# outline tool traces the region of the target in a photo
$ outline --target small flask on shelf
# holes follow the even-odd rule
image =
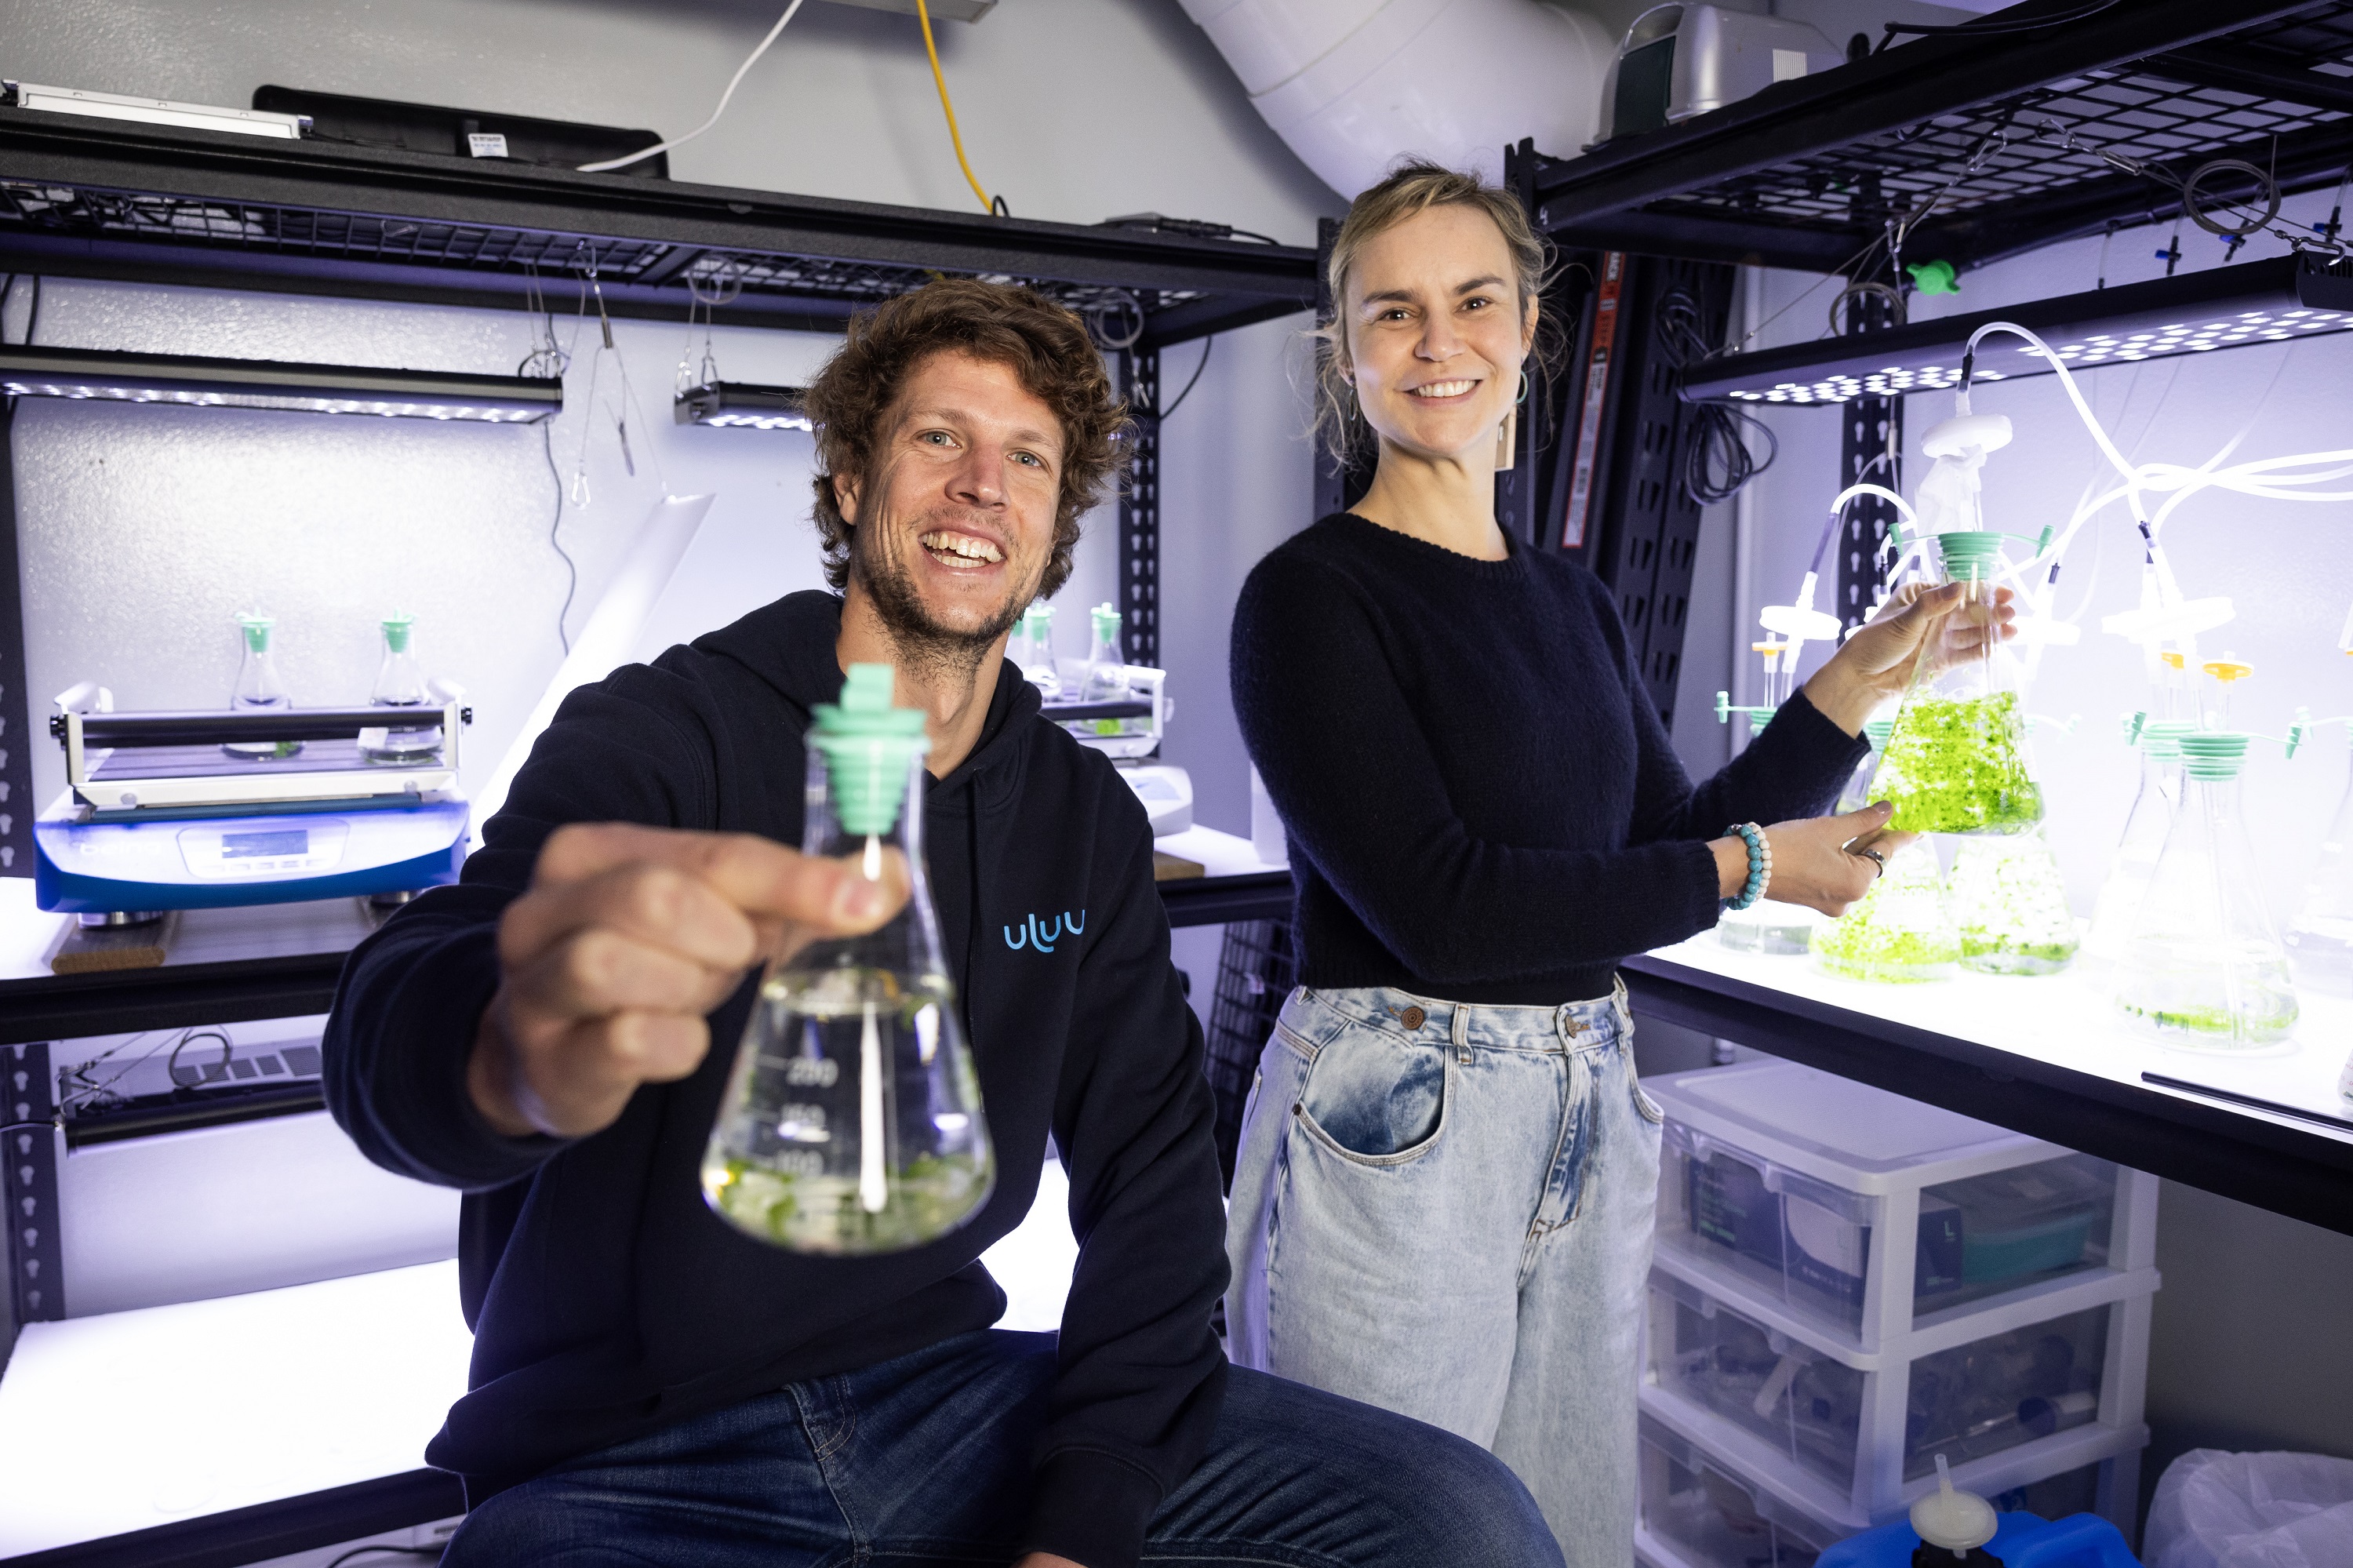
[[[1938,587],[1959,584],[1965,595],[1946,625],[1981,627],[1987,635],[1976,649],[1948,656],[1943,637],[1925,642],[1905,694],[1873,789],[1896,807],[1890,825],[1899,831],[1957,834],[2022,832],[2041,822],[2043,795],[2031,768],[2021,665],[1996,635],[1996,578],[2002,572],[2001,535],[1990,531],[1937,534]]]
[[[2219,1051],[2262,1049],[2287,1040],[2300,1012],[2284,950],[2263,903],[2240,800],[2239,781],[2249,737],[2238,733],[2200,731],[2182,737],[2183,794],[2117,970],[2113,1003],[2132,1031],[2169,1045]]]
[[[1017,627],[1008,653],[1024,677],[1039,688],[1042,700],[1054,701],[1061,695],[1062,684],[1054,659],[1051,629],[1053,608],[1049,604],[1034,601],[1026,610]]]
[[[1781,956],[1801,955],[1810,952],[1813,933],[1826,917],[1808,906],[1764,898],[1742,909],[1726,908],[1720,913],[1715,929],[1719,944],[1729,950]],[[1761,711],[1752,716],[1750,730],[1751,745],[1771,721],[1771,713]],[[1760,651],[1778,646],[1759,643]],[[1771,660],[1768,654],[1768,691]]]
[[[413,647],[414,617],[396,613],[381,620],[382,656],[370,697],[371,705],[399,708],[423,708],[430,705],[431,695]],[[443,741],[439,725],[413,726],[363,730],[358,746],[364,758],[375,763],[401,766],[438,757]]]
[[[2140,776],[2137,792],[2081,944],[2079,961],[2088,969],[2105,969],[2120,959],[2141,907],[2179,800],[2181,786],[2180,737],[2195,732],[2195,726],[2183,720],[2155,720],[2144,724],[2139,733]]]
[[[1123,620],[1121,612],[1108,602],[1096,606],[1091,613],[1092,637],[1078,700],[1090,704],[1127,702],[1134,696],[1120,641]],[[1065,726],[1082,738],[1115,737],[1135,732],[1129,720],[1106,717],[1073,722]]]
[[[1883,983],[1912,983],[1947,980],[1957,973],[1961,941],[1932,840],[1921,837],[1895,852],[1862,899],[1841,917],[1823,923],[1812,932],[1811,948],[1817,967],[1836,978]]]
[[[795,1252],[839,1255],[887,1253],[918,1246],[955,1231],[976,1214],[994,1187],[994,1161],[976,1070],[961,1031],[923,856],[923,760],[929,749],[921,710],[893,706],[891,666],[852,665],[838,705],[818,705],[809,732],[804,853],[848,859],[859,875],[880,881],[892,863],[903,865],[910,890],[905,906],[874,933],[816,942],[765,974],[702,1165],[705,1201],[723,1220],[753,1237]]]
[[[1960,937],[1962,967],[1978,972],[2012,975],[2049,975],[2063,970],[2075,958],[2079,942],[2058,863],[2040,830],[2014,836],[1963,838],[1957,846],[1949,880],[1954,913]]]
[[[240,632],[240,662],[229,705],[237,712],[286,711],[293,707],[289,692],[278,670],[272,642],[274,619],[257,611],[241,613],[235,618]],[[272,741],[224,742],[220,749],[229,756],[243,758],[283,758],[299,754],[303,747],[300,740]]]

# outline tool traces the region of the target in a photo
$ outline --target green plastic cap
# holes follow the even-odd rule
[[[1947,260],[1933,260],[1926,262],[1907,265],[1905,270],[1913,279],[1917,291],[1925,295],[1953,294],[1959,292],[1957,269]]]
[[[1040,602],[1034,602],[1026,609],[1023,618],[1028,629],[1033,636],[1050,632],[1054,609],[1051,605]]]
[[[258,654],[269,652],[271,631],[274,626],[274,618],[256,613],[243,613],[237,617],[248,651]]]
[[[1092,614],[1094,635],[1099,639],[1116,638],[1124,618],[1114,606],[1107,602],[1093,608]]]
[[[2179,742],[2187,776],[2204,780],[2225,780],[2236,779],[2243,763],[2250,737],[2242,732],[2193,731],[2181,736]]]
[[[415,618],[406,614],[397,614],[383,619],[381,625],[386,647],[391,652],[400,653],[407,651]]]
[[[2182,755],[2182,738],[2198,732],[2195,724],[2180,721],[2155,721],[2144,725],[2141,733],[2141,744],[2151,757],[2170,760]]]
[[[1894,721],[1891,719],[1876,719],[1866,721],[1862,727],[1865,736],[1872,748],[1876,751],[1883,751],[1894,728]]]
[[[900,817],[911,762],[928,749],[923,710],[892,705],[894,673],[888,664],[862,663],[849,666],[839,705],[816,705],[809,740],[824,759],[835,812],[846,832],[860,836],[889,832]]]
[[[2003,535],[1991,531],[1960,531],[1938,534],[1935,536],[1948,577],[1955,580],[1989,577],[2000,556]]]

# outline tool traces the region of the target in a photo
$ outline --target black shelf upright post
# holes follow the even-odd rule
[[[1847,503],[1840,533],[1835,613],[1846,628],[1861,625],[1872,612],[1880,584],[1882,550],[1898,517],[1894,505],[1877,496],[1862,496]],[[1866,481],[1900,493],[1902,486],[1903,404],[1900,397],[1861,397],[1849,400],[1841,409],[1841,491]],[[1875,291],[1853,294],[1847,305],[1847,330],[1851,335],[1865,334],[1897,325],[1890,298]]]
[[[36,809],[31,775],[34,732],[21,589],[13,464],[13,424],[16,397],[0,398],[0,875],[30,876],[34,865],[32,823]]]
[[[1161,668],[1159,599],[1160,530],[1160,355],[1156,349],[1128,347],[1117,351],[1117,371],[1122,395],[1129,411],[1134,439],[1129,475],[1118,499],[1118,609],[1122,614],[1122,650],[1132,664]]]

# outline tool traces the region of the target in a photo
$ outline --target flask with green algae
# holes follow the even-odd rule
[[[2043,819],[2043,794],[2031,767],[2021,665],[2004,645],[1989,637],[1981,646],[1951,658],[1939,657],[1940,639],[1924,645],[1873,784],[1873,794],[1894,804],[1891,827],[1905,832],[1967,834],[2026,832]],[[1992,631],[2003,535],[1988,531],[1936,535],[1942,567],[1936,586],[1962,584],[1965,597],[1946,625],[1975,624]]]
[[[1817,968],[1839,979],[1884,983],[1914,983],[1948,980],[1957,972],[1962,942],[1932,842],[1922,838],[1896,851],[1863,898],[1841,917],[1822,925],[1813,932],[1811,949]]]
[[[994,1160],[974,1065],[961,1032],[922,854],[924,714],[892,705],[890,665],[852,665],[839,705],[818,705],[809,733],[804,853],[846,859],[857,874],[880,881],[892,863],[903,864],[910,886],[906,906],[874,933],[814,943],[765,974],[702,1162],[706,1202],[726,1222],[755,1238],[798,1253],[880,1254],[918,1246],[955,1231],[976,1214],[994,1187]]]
[[[1948,884],[1960,939],[1962,967],[1975,971],[2007,975],[2048,975],[2062,971],[2076,958],[2079,941],[2057,860],[2039,830],[2014,836],[1967,838],[1957,847]]]
[[[2182,796],[2116,972],[2113,1005],[2131,1031],[2168,1045],[2223,1052],[2265,1049],[2290,1038],[2300,1012],[2284,950],[2263,903],[2239,798],[2239,779],[2250,737],[2235,732],[2198,731],[2181,737]]]

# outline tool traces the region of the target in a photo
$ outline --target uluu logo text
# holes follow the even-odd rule
[[[1082,935],[1086,912],[1082,909],[1075,914],[1065,912],[1053,916],[1050,922],[1042,922],[1036,914],[1028,915],[1020,927],[1001,927],[1008,948],[1018,951],[1027,947],[1046,954],[1053,951],[1054,944],[1067,935]]]

